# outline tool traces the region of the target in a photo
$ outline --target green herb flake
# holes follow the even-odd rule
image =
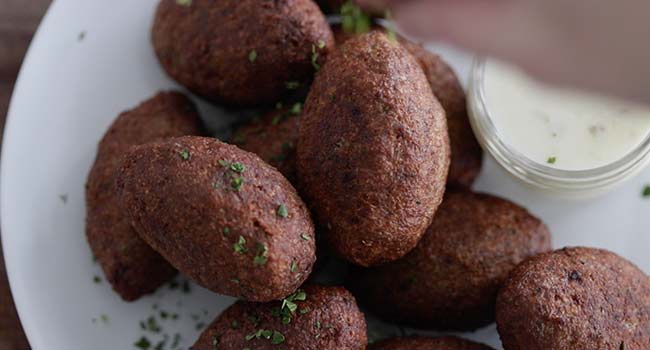
[[[186,149],[184,149],[179,152],[179,154],[180,158],[185,161],[190,159],[191,156],[189,151]]]
[[[179,5],[188,7],[191,6],[192,2],[192,0],[176,0],[176,3]]]
[[[225,167],[229,167],[231,163],[226,160],[222,159],[220,159],[219,161],[218,159],[218,163],[222,166]]]
[[[303,307],[305,308],[301,308],[299,311],[300,314],[305,314],[309,312],[310,310],[310,308],[308,307]]]
[[[240,325],[238,321],[237,320],[233,320],[231,323],[231,328],[234,329],[239,329],[240,327]]]
[[[223,230],[223,234],[227,236],[228,235],[230,234],[231,230],[229,227],[224,227]]]
[[[108,323],[109,321],[109,319],[107,315],[106,314],[102,314],[101,316],[100,314],[100,320],[104,323]]]
[[[236,253],[243,254],[248,250],[245,248],[246,240],[243,236],[239,236],[238,242],[233,245],[234,250]]]
[[[171,348],[176,349],[178,346],[180,342],[181,336],[179,333],[176,333],[174,336],[173,341],[171,347]]]
[[[257,265],[263,265],[267,263],[268,259],[268,247],[264,244],[260,243],[256,243],[256,255],[254,258],[254,264]]]
[[[642,192],[642,196],[645,198],[649,198],[650,196],[650,185],[646,185],[643,190]]]
[[[312,65],[315,70],[315,71],[319,71],[321,68],[320,64],[318,63],[319,53],[315,45],[312,45],[312,49],[311,62]]]
[[[238,192],[240,191],[244,183],[244,178],[242,177],[233,177],[232,181],[231,182],[232,189]]]
[[[218,336],[215,335],[213,338],[212,344],[213,346],[213,350],[218,350],[219,348],[219,340]]]
[[[294,261],[292,261],[290,265],[290,271],[292,272],[296,272],[297,268],[297,263]]]
[[[287,81],[285,84],[286,89],[290,90],[294,90],[299,88],[301,84],[297,81]]]
[[[145,350],[150,349],[151,345],[150,341],[145,337],[143,335],[138,341],[134,343],[134,346],[139,349]]]
[[[341,8],[341,18],[343,30],[347,33],[360,34],[370,32],[372,24],[371,17],[365,13],[364,13],[362,9],[355,4],[353,0],[348,0]]]
[[[311,238],[308,233],[301,233],[300,237],[304,240],[306,241],[310,241],[311,239]]]
[[[318,48],[321,49],[325,48],[326,44],[323,40],[319,40],[318,43]]]
[[[284,218],[287,218],[289,214],[288,215],[288,211],[285,205],[284,204],[280,204],[278,207],[276,212],[277,216]]]
[[[161,330],[161,328],[157,323],[154,317],[152,316],[148,318],[146,322],[146,329],[151,332],[154,333],[159,333]]]
[[[294,115],[299,115],[302,111],[302,103],[295,103],[291,108],[288,112]]]
[[[244,172],[246,168],[245,167],[242,163],[236,162],[231,164],[230,165],[230,169],[235,172],[239,173],[243,173]]]
[[[271,338],[271,342],[273,345],[277,345],[283,343],[285,340],[285,338],[283,334],[277,331],[273,331],[272,337]]]
[[[555,164],[557,159],[556,158],[554,155],[553,157],[549,157],[547,160],[547,163],[550,164]]]
[[[256,50],[253,50],[249,52],[248,58],[251,63],[254,63],[256,60],[258,55],[257,54]]]
[[[101,277],[100,277],[96,275],[93,277],[93,281],[96,285],[97,284],[101,283],[102,280]]]

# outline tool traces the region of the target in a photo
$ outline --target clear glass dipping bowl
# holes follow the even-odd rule
[[[504,142],[500,136],[491,119],[484,92],[484,76],[486,59],[482,58],[476,58],[471,69],[468,91],[468,107],[472,128],[480,144],[498,163],[502,167],[516,178],[529,185],[542,191],[572,197],[587,197],[603,193],[633,176],[645,167],[650,159],[650,134],[643,140],[639,146],[618,160],[603,166],[586,170],[564,170],[555,168],[533,161]]]

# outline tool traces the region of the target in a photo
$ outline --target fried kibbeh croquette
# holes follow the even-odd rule
[[[162,92],[144,102],[134,109],[121,113],[112,124],[100,142],[95,162],[88,176],[86,186],[86,236],[93,253],[104,272],[107,280],[118,294],[126,301],[132,301],[154,291],[162,284],[168,281],[176,274],[176,270],[151,248],[135,233],[118,199],[115,184],[115,177],[124,156],[131,147],[156,140],[178,136],[202,134],[202,127],[194,104],[185,96],[176,92]]]
[[[117,181],[122,205],[128,211],[131,223],[141,237],[180,271],[200,285],[214,292],[252,301],[267,301],[280,299],[294,292],[309,276],[315,259],[314,228],[309,212],[291,184],[275,169],[253,154],[211,138],[193,137],[180,137],[137,147],[126,156]]]
[[[286,83],[295,82],[305,85],[311,81],[314,73],[323,63],[334,42],[330,27],[317,5],[311,0],[195,0],[182,4],[175,0],[163,0],[159,3],[152,30],[152,40],[156,55],[167,74],[192,91],[214,102],[229,105],[249,105],[270,104],[282,99],[292,92]]]
[[[302,108],[302,103],[296,103],[288,107],[278,109],[274,109],[264,114],[261,118],[250,121],[235,128],[230,142],[236,145],[243,150],[256,154],[264,161],[278,169],[292,184],[296,184],[296,146],[298,138],[299,118]]]
[[[299,185],[301,193],[313,211],[328,242],[339,255],[358,265],[369,266],[396,260],[412,249],[423,235],[443,197],[450,158],[449,142],[444,111],[432,92],[421,69],[413,57],[403,48],[380,32],[376,31],[351,39],[332,54],[312,85],[301,116],[297,154]]]
[[[368,350],[494,350],[494,349],[486,345],[452,336],[431,337],[419,336],[411,336],[407,337],[401,337],[393,338],[374,343],[369,346]]]
[[[497,327],[505,350],[579,350],[608,349],[641,350],[650,349],[650,279],[636,266],[614,253],[600,249],[577,247],[563,249],[533,257],[520,264],[511,274],[499,293],[496,310]]]
[[[497,291],[510,272],[518,263],[531,256],[551,250],[550,233],[543,223],[518,205],[490,195],[474,193],[467,191],[449,191],[426,233],[416,248],[400,260],[370,269],[357,269],[350,278],[350,287],[362,304],[384,320],[423,329],[460,330],[473,330],[493,322]]]
[[[447,183],[452,186],[470,188],[480,172],[482,165],[483,152],[472,130],[469,119],[466,102],[466,94],[457,76],[451,67],[440,56],[413,42],[403,37],[398,37],[398,41],[415,57],[425,74],[434,94],[442,105],[446,113],[451,150],[451,161]],[[333,25],[332,27],[336,42],[340,45],[359,34],[345,30],[339,25]],[[377,26],[372,26],[376,30],[387,30]]]
[[[433,91],[446,112],[451,149],[451,161],[447,183],[453,186],[471,187],[479,173],[482,167],[483,152],[472,130],[467,109],[465,92],[453,69],[439,56],[429,51],[422,46],[405,39],[400,39],[400,43],[414,56],[422,68]]]
[[[356,304],[354,297],[342,287],[329,287],[317,285],[307,285],[282,301],[267,303],[255,303],[239,301],[227,309],[203,332],[198,340],[193,346],[192,350],[238,350],[245,349],[268,350],[364,350],[367,344],[365,319]]]

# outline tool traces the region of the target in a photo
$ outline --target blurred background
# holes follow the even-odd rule
[[[34,33],[51,0],[0,0],[0,130],[4,130],[7,111],[13,87],[19,71],[21,63]],[[7,279],[2,252],[0,248],[0,350],[23,350],[28,349],[29,345],[23,332],[15,309]]]

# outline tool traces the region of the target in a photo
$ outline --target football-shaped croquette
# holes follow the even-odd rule
[[[499,335],[506,350],[586,350],[601,349],[626,350],[650,350],[650,279],[633,264],[611,252],[590,248],[566,248],[527,259],[513,271],[499,293],[496,312]]]
[[[399,44],[377,30],[351,39],[332,54],[312,85],[301,117],[297,156],[298,173],[301,192],[314,212],[325,237],[336,252],[353,263],[364,266],[370,266],[398,259],[414,248],[428,226],[444,194],[450,155],[449,142],[444,110],[434,96],[423,72],[413,57]]]
[[[191,349],[198,350],[240,350],[244,349],[267,350],[364,350],[366,346],[366,325],[363,315],[359,310],[353,296],[343,288],[308,285],[282,301],[267,303],[255,303],[239,301],[226,310],[206,329]]]
[[[531,256],[550,250],[550,235],[546,226],[539,220],[517,205],[505,200],[488,195],[468,192],[448,192],[431,225],[416,248],[401,260],[370,269],[357,269],[350,279],[351,287],[360,302],[385,320],[419,328],[436,329],[472,330],[493,322],[497,291],[510,272],[518,263]]]
[[[152,292],[175,275],[176,271],[157,253],[141,240],[131,226],[125,212],[119,202],[115,185],[115,177],[124,156],[132,146],[166,138],[188,135],[200,135],[202,132],[199,118],[192,102],[182,94],[175,92],[164,92],[156,95],[135,108],[120,114],[110,127],[100,142],[95,162],[88,176],[86,187],[86,236],[94,255],[104,272],[107,280],[113,288],[124,300],[133,301],[144,295]]]
[[[191,90],[215,102],[233,105],[253,105],[274,103],[292,92],[287,87],[288,82],[306,84],[312,80],[314,71],[318,70],[334,43],[330,27],[317,5],[311,0],[195,0],[182,3],[176,0],[162,0],[158,6],[152,30],[152,41],[157,56],[164,70],[174,79]]]
[[[123,206],[129,214],[133,226],[140,236],[179,270],[199,284],[215,292],[253,301],[277,300],[294,292],[310,274],[315,259],[314,228],[307,208],[288,181],[275,169],[253,154],[211,138],[193,137],[181,137],[136,147],[126,157],[117,180]]]

